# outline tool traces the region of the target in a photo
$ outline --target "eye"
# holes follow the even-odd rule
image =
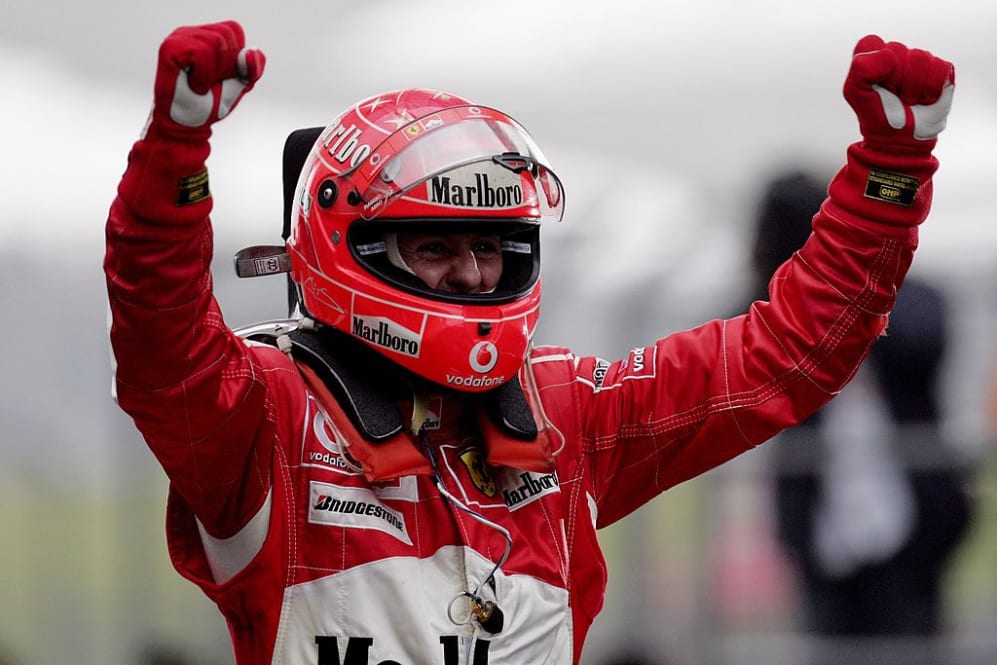
[[[492,259],[501,255],[501,242],[497,239],[481,239],[474,242],[471,249],[475,256],[481,259]]]
[[[417,245],[415,249],[418,256],[424,260],[440,260],[448,258],[451,254],[450,249],[446,243],[440,240],[427,240]]]

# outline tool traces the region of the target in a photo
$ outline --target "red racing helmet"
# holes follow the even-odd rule
[[[412,89],[379,94],[353,105],[323,130],[313,145],[301,171],[290,210],[290,234],[286,242],[299,303],[308,317],[356,338],[412,373],[448,388],[475,393],[495,388],[514,377],[524,361],[538,321],[540,301],[540,223],[563,218],[563,187],[525,128],[504,113],[441,91]],[[486,293],[454,293],[432,289],[399,263],[391,238],[403,231],[438,233],[486,233],[500,236],[503,270],[497,287]]]

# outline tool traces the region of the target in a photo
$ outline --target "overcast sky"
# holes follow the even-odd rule
[[[236,219],[241,230],[270,231],[261,209],[279,210],[279,150],[286,132],[303,125],[324,124],[348,102],[382,90],[412,86],[445,88],[510,112],[529,127],[561,171],[567,188],[570,223],[593,195],[628,189],[634,171],[684,183],[727,199],[746,196],[757,181],[752,172],[791,157],[836,166],[856,134],[854,118],[839,93],[854,42],[869,31],[932,50],[957,62],[959,85],[951,121],[938,152],[945,162],[939,176],[938,215],[961,216],[986,199],[982,185],[993,182],[997,83],[992,65],[997,61],[997,4],[986,0],[957,0],[933,4],[894,0],[667,2],[617,0],[613,2],[510,0],[501,3],[452,0],[310,0],[279,9],[271,2],[61,2],[10,3],[0,27],[1,144],[8,156],[0,167],[6,195],[0,203],[0,242],[63,236],[75,247],[100,244],[91,221],[100,221],[149,106],[157,45],[174,26],[235,17],[245,25],[249,43],[267,51],[268,73],[236,115],[217,130],[212,166],[221,229]],[[927,227],[923,261],[944,261],[940,253],[994,248],[996,230],[984,242],[964,243],[970,220],[946,223],[959,238],[946,240],[940,223]],[[675,232],[694,229],[689,220],[665,219]],[[45,220],[25,227],[23,220],[37,215]]]

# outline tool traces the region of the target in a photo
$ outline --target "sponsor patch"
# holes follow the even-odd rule
[[[480,341],[473,346],[471,350],[468,358],[471,369],[478,373],[485,374],[494,368],[497,363],[499,356],[498,350],[494,343],[487,341]]]
[[[419,123],[427,131],[443,125],[445,123],[442,117],[437,113],[420,119]]]
[[[596,388],[600,388],[603,384],[607,373],[611,363],[605,359],[597,358],[593,369],[592,376],[593,384],[594,382]]]
[[[200,172],[193,175],[180,178],[178,185],[178,198],[177,202],[178,206],[183,206],[193,204],[204,200],[210,198],[209,181],[208,171],[205,169]]]
[[[429,199],[431,203],[452,207],[502,209],[518,207],[524,204],[524,194],[519,176],[504,170],[480,171],[467,171],[462,169],[453,171],[446,175],[434,176],[429,183]]]
[[[475,447],[464,450],[458,453],[459,458],[467,469],[470,478],[475,487],[486,496],[490,498],[495,496],[497,492],[497,485],[490,473],[481,450]]]
[[[446,373],[446,384],[453,386],[478,388],[482,387],[486,388],[499,386],[506,381],[506,376],[483,377],[468,375],[459,375]]]
[[[421,341],[421,335],[415,331],[409,330],[384,317],[367,317],[354,314],[352,321],[352,333],[356,336],[366,340],[374,345],[385,348],[400,354],[415,357],[419,356]]]
[[[316,440],[321,444],[321,448],[317,448],[313,444],[306,446],[302,461],[303,465],[323,468],[351,475],[357,475],[362,470],[360,466],[345,454],[334,430],[322,410],[318,408],[313,399],[309,398],[311,404],[310,409],[312,413],[311,422],[311,427],[314,438],[306,437],[306,443]]]
[[[911,206],[920,184],[917,178],[901,174],[877,169],[870,169],[864,194],[866,197],[898,205]]]
[[[510,240],[501,240],[501,247],[502,251],[523,254],[533,254],[533,248],[530,243],[521,242]]]
[[[311,480],[308,523],[349,528],[374,529],[392,536],[408,545],[412,545],[403,514],[384,505],[370,488],[343,487]]]
[[[623,379],[633,379],[654,378],[656,374],[656,361],[655,363],[656,349],[655,345],[648,347],[638,347],[632,348],[628,356],[624,361],[621,374]]]
[[[443,400],[441,396],[434,396],[430,398],[422,429],[429,430],[438,430],[441,426],[441,417],[443,409]]]
[[[384,253],[387,251],[387,247],[384,241],[371,242],[373,243],[358,244],[355,246],[358,254],[362,256],[367,256]]]
[[[560,492],[559,483],[556,473],[543,474],[526,471],[506,470],[501,480],[501,495],[504,501],[511,511],[521,508],[545,496]]]
[[[340,164],[354,167],[371,154],[371,146],[363,142],[361,130],[357,128],[355,124],[345,127],[341,122],[323,136],[323,143],[329,156]]]

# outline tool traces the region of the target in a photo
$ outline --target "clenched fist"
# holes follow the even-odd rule
[[[924,50],[910,48],[898,42],[886,42],[877,35],[868,35],[859,40],[854,49],[851,65],[843,87],[844,97],[857,116],[862,140],[849,146],[847,164],[830,183],[829,195],[836,212],[846,215],[858,225],[870,220],[900,227],[913,227],[924,221],[930,208],[933,190],[932,177],[939,163],[932,153],[951,109],[955,83],[954,65]]]
[[[875,35],[868,35],[857,42],[849,72],[844,85],[844,96],[857,115],[862,135],[870,147],[886,151],[931,153],[937,137],[945,126],[952,103],[955,81],[954,67],[951,63],[920,49],[911,49],[898,42],[887,42]]]
[[[210,137],[212,124],[225,117],[253,87],[264,71],[266,57],[261,50],[246,49],[244,31],[236,21],[226,21],[207,25],[180,27],[171,32],[161,44],[154,90],[154,106],[144,135],[148,138],[170,138],[184,140],[205,140]]]

